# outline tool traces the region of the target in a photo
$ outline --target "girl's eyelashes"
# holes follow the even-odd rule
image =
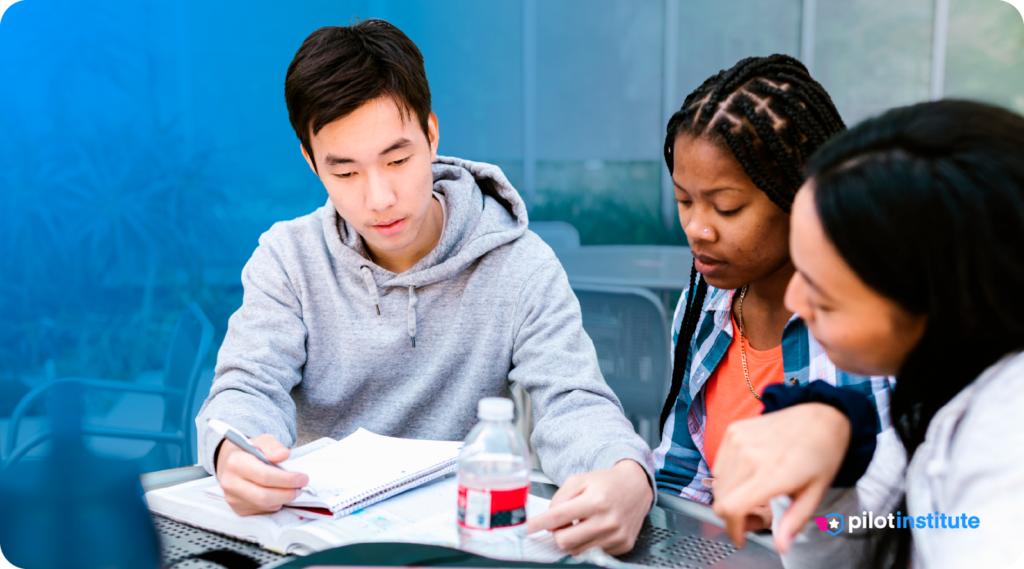
[[[736,208],[731,210],[724,210],[726,211],[716,209],[716,211],[719,215],[726,216],[726,217],[734,215],[739,212],[742,208],[741,206],[740,208]]]
[[[816,312],[823,313],[827,313],[832,311],[832,307],[821,303],[814,299],[807,299],[812,309]]]

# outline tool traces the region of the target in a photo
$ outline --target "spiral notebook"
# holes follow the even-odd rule
[[[361,428],[352,435],[281,463],[283,469],[306,474],[309,478],[308,487],[316,491],[316,497],[305,492],[286,506],[327,511],[335,518],[343,516],[397,494],[454,472],[462,442],[416,440],[381,436]]]

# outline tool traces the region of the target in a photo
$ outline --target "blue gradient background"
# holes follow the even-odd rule
[[[522,1],[312,1],[292,4],[264,1],[27,0],[12,5],[0,23],[0,435],[13,407],[27,390],[58,377],[74,376],[133,381],[158,381],[172,326],[187,301],[197,301],[215,325],[215,343],[205,367],[211,367],[230,315],[241,303],[240,271],[262,233],[275,221],[303,215],[323,204],[327,195],[302,158],[283,101],[283,76],[296,49],[310,32],[323,25],[345,25],[355,17],[386,18],[408,34],[423,51],[441,131],[441,153],[498,163],[518,188],[524,183],[524,148],[537,157],[531,219],[565,219],[578,227],[584,243],[686,243],[670,208],[663,212],[661,149],[666,114],[708,76],[748,55],[800,54],[801,2],[797,0],[680,1],[675,72],[664,70],[666,0],[553,0],[536,2],[536,20],[526,27]],[[844,0],[818,0],[815,70],[849,124],[889,107],[927,99],[934,4],[931,0],[865,0],[854,7]],[[996,0],[953,0],[945,92],[990,100],[1024,112],[1024,26],[1014,8]],[[524,126],[524,32],[534,33],[536,54],[533,131]],[[87,413],[100,417],[117,407],[118,397],[100,394],[88,398]],[[155,469],[167,462],[150,457],[144,468]]]

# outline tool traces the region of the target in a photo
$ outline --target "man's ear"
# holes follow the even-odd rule
[[[428,125],[429,142],[431,150],[431,162],[435,161],[437,156],[437,151],[439,144],[439,130],[437,118],[434,112],[431,112],[428,117]]]
[[[300,141],[300,150],[307,163],[316,176],[319,177],[318,171],[317,170],[312,159],[308,153],[304,145]]]

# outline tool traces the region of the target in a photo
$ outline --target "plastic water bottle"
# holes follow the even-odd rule
[[[514,406],[512,400],[492,397],[480,399],[478,406],[478,417],[480,421],[470,432],[461,450],[458,462],[458,519],[460,548],[488,557],[513,560],[522,558],[522,546],[526,531],[526,503],[530,485],[531,460],[525,440],[512,423]]]

